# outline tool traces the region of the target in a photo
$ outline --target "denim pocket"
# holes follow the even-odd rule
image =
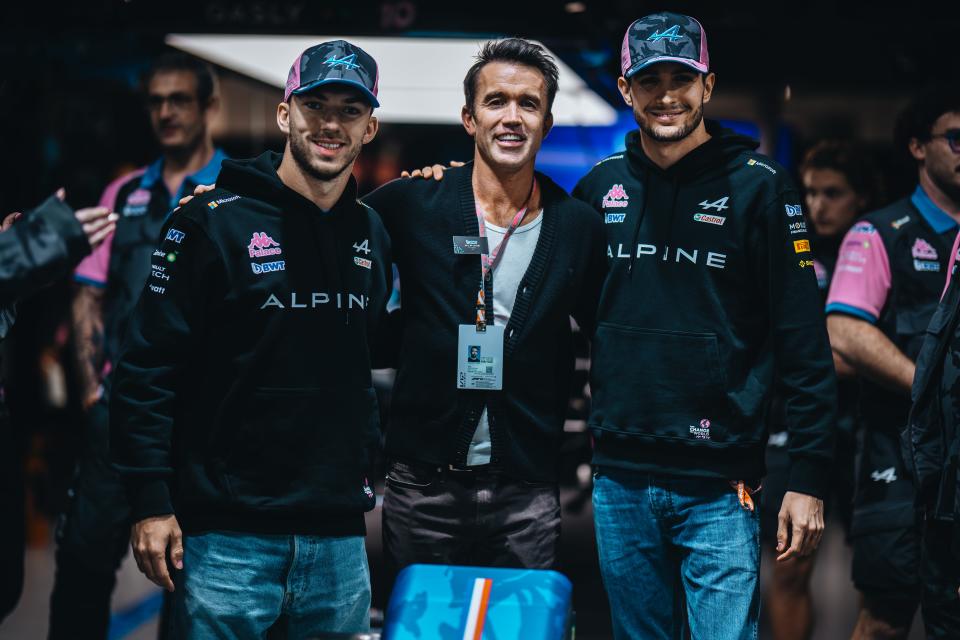
[[[726,394],[726,382],[716,334],[627,327],[608,323],[601,323],[596,330],[592,353],[593,425],[602,429],[628,434],[698,441],[726,441],[730,412]]]

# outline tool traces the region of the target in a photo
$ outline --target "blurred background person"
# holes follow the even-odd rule
[[[954,83],[943,83],[917,94],[897,120],[895,145],[912,156],[918,183],[911,195],[864,216],[845,236],[827,301],[827,324],[833,349],[856,371],[860,381],[858,416],[864,431],[851,534],[853,549],[853,581],[863,598],[854,638],[905,638],[921,599],[921,565],[927,556],[921,551],[919,518],[914,506],[914,490],[900,450],[900,433],[907,424],[917,354],[943,290],[950,255],[960,219],[960,158],[950,137],[960,125],[960,92]],[[933,602],[923,601],[923,622],[930,637],[957,637],[950,634],[938,635],[946,613]]]
[[[116,218],[108,208],[98,207],[75,212],[62,201],[65,194],[61,191],[27,214],[16,212],[5,216],[0,224],[0,340],[6,337],[15,320],[17,299],[34,291],[66,273],[113,231]],[[3,524],[0,528],[0,622],[14,609],[20,596],[23,582],[24,528],[24,480],[22,436],[14,431],[5,405],[3,387],[0,383],[0,520]]]
[[[78,266],[74,275],[77,286],[71,313],[85,419],[83,441],[67,506],[58,521],[55,583],[51,598],[49,638],[74,638],[79,627],[88,638],[106,638],[110,617],[110,604],[117,571],[129,545],[130,509],[119,475],[111,468],[108,456],[108,375],[118,358],[127,322],[150,274],[152,253],[159,244],[161,227],[182,195],[192,192],[195,185],[213,182],[226,155],[214,146],[209,127],[220,106],[214,73],[207,63],[182,53],[168,53],[156,59],[143,78],[144,103],[162,155],[147,167],[118,178],[105,189],[99,204],[119,213],[116,232]]]
[[[808,219],[791,223],[791,232],[802,232],[809,225],[818,285],[825,301],[843,238],[861,214],[878,206],[881,199],[881,188],[878,171],[871,157],[853,141],[823,140],[813,145],[804,156],[799,169]],[[765,606],[772,633],[776,640],[806,639],[812,635],[814,620],[810,581],[817,553],[784,563],[772,563],[771,579],[764,593]],[[826,509],[835,521],[839,519],[848,535],[853,501],[857,385],[852,368],[834,353],[834,363],[837,371],[839,404],[835,460]],[[762,486],[761,535],[765,550],[771,555],[776,543],[777,512],[785,491],[789,471],[788,434],[783,421],[782,402],[775,396],[770,415],[770,436],[766,455],[767,475]]]

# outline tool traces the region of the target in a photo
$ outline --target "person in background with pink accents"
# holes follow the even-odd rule
[[[901,115],[896,128],[897,146],[909,152],[917,166],[918,185],[911,195],[864,217],[844,238],[827,302],[828,328],[833,349],[861,378],[859,420],[865,431],[852,525],[853,581],[864,596],[854,638],[906,638],[916,609],[921,605],[928,637],[958,637],[960,633],[960,602],[956,597],[955,577],[945,576],[946,566],[934,560],[936,547],[950,548],[950,529],[933,521],[921,523],[915,510],[915,494],[900,448],[900,432],[907,424],[916,359],[941,294],[960,219],[960,92],[953,83],[923,91]]]

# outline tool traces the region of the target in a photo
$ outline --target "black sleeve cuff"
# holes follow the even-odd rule
[[[76,218],[74,212],[69,206],[54,195],[26,214],[28,216],[42,216],[43,220],[53,228],[57,234],[61,237],[67,248],[68,254],[67,259],[72,263],[78,262],[92,251],[91,247],[82,226]]]
[[[791,465],[787,490],[816,497],[822,499],[826,493],[830,481],[829,464],[808,458],[793,458]]]
[[[174,513],[167,482],[161,479],[154,480],[134,482],[128,486],[128,493],[132,507],[132,521],[137,522],[146,518],[172,514]]]

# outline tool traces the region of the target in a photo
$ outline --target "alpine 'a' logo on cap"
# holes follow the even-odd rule
[[[258,257],[264,257],[274,255],[278,255],[282,253],[280,246],[275,240],[264,232],[254,232],[247,248],[251,258]]]
[[[328,67],[334,68],[338,66],[342,66],[351,70],[360,69],[359,65],[355,63],[356,54],[352,54],[338,59],[335,55],[327,59],[325,63]]]
[[[613,184],[607,194],[603,197],[602,204],[602,208],[620,208],[628,206],[629,197],[625,191],[622,184]]]
[[[674,25],[662,33],[657,30],[646,39],[649,41],[653,41],[655,42],[664,39],[668,39],[674,41],[683,38],[679,33],[679,25]]]

